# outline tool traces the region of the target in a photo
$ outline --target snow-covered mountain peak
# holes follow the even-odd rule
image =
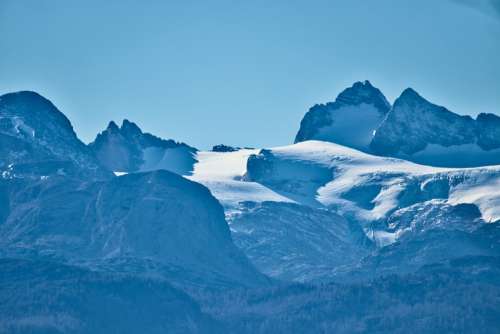
[[[431,103],[412,88],[406,88],[391,106],[382,93],[369,82],[357,82],[339,94],[335,102],[313,106],[302,119],[295,143],[310,140],[328,141],[376,155],[396,157],[422,164],[445,167],[471,167],[500,164],[500,117],[493,114],[479,114],[476,120],[469,116],[456,114],[444,107]]]
[[[368,80],[364,82],[357,82],[340,93],[334,102],[316,105],[309,110],[301,122],[300,127],[295,139],[295,143],[310,140],[321,140],[333,142],[358,149],[367,149],[375,130],[382,121],[389,110],[391,106],[381,91],[373,86]]]

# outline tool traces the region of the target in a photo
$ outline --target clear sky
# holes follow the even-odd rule
[[[124,117],[134,121],[144,130],[165,138],[173,138],[203,149],[219,143],[246,146],[264,147],[292,143],[304,112],[313,104],[332,101],[340,91],[355,81],[368,79],[392,101],[407,87],[412,87],[429,100],[458,113],[475,115],[480,112],[500,113],[500,0],[332,0],[180,1],[132,1],[0,0],[0,93],[22,90],[34,90],[48,98],[69,117],[80,138],[87,143],[112,120],[120,122]]]

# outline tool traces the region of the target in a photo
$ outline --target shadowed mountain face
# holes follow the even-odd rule
[[[160,139],[148,134],[143,134],[135,124],[125,121],[120,129],[111,123],[110,128],[91,145],[103,157],[109,158],[103,163],[126,162],[133,168],[133,155],[124,155],[129,159],[120,161],[117,157],[103,153],[102,149],[130,149],[126,154],[142,148],[144,155],[152,149],[162,150],[163,161],[153,166],[146,165],[153,160],[142,161],[141,169],[160,169],[147,173],[137,173],[118,178],[100,164],[91,150],[78,139],[68,119],[47,100],[35,93],[21,92],[3,95],[0,99],[0,149],[2,153],[0,187],[0,252],[5,256],[31,254],[73,262],[109,260],[127,267],[132,261],[139,269],[146,258],[162,267],[172,280],[189,282],[204,285],[204,281],[222,285],[248,285],[266,283],[267,279],[257,272],[237,248],[233,245],[222,207],[205,187],[164,170],[174,166],[177,173],[186,172],[185,165],[192,169],[194,149],[186,145]]]
[[[172,140],[165,140],[147,133],[143,133],[137,125],[125,119],[119,128],[114,122],[110,122],[107,129],[100,133],[93,142],[89,144],[89,148],[95,155],[100,162],[110,170],[117,172],[129,172],[146,171],[162,169],[171,171],[178,174],[185,175],[190,175],[193,169],[193,166],[196,161],[194,157],[197,150],[183,143],[179,143]]]
[[[214,284],[229,285],[233,284],[248,285],[266,283],[266,279],[256,271],[233,244],[221,206],[205,187],[166,171],[131,174],[105,182],[88,182],[60,177],[52,177],[33,182],[26,182],[22,180],[5,180],[0,183],[0,195],[3,199],[2,212],[9,212],[0,223],[1,253],[12,256],[27,254],[34,254],[76,262],[108,260],[116,263],[124,259],[147,259],[161,266],[178,268],[188,274],[168,275],[174,281],[194,281],[201,277]]]
[[[400,157],[422,163],[426,163],[438,166],[469,167],[475,166],[500,164],[500,154],[500,117],[490,114],[480,114],[475,120],[468,116],[460,116],[440,106],[430,103],[411,89],[406,89],[395,102],[387,117],[377,130],[371,143],[370,147],[375,154]]]
[[[7,176],[35,176],[59,174],[101,179],[111,177],[111,173],[101,166],[90,150],[78,139],[69,121],[51,102],[34,92],[23,91],[0,96],[0,157],[0,172]]]
[[[243,204],[240,212],[232,215],[230,222],[234,241],[261,271],[280,280],[304,282],[327,280],[335,276],[338,269],[357,263],[374,249],[372,241],[367,238],[360,226],[326,209],[318,209],[292,203],[267,202],[259,203],[248,202]]]
[[[469,116],[461,116],[450,111],[443,107],[430,103],[410,88],[406,89],[390,108],[382,93],[367,82],[363,84],[358,82],[340,94],[335,102],[314,106],[305,116],[301,123],[295,142],[310,140],[323,140],[354,148],[369,153],[385,156],[392,156],[428,165],[448,167],[469,167],[500,164],[500,117],[493,114],[480,114],[475,121]]]
[[[318,140],[329,141],[363,150],[367,149],[374,132],[382,121],[390,109],[390,105],[383,94],[377,88],[373,87],[369,81],[362,82],[356,82],[352,87],[348,88],[339,94],[335,101],[323,104],[313,106],[306,114],[301,123],[299,131],[296,136],[295,143],[310,140]]]
[[[428,144],[438,144],[448,147],[453,145],[474,144],[476,139],[475,122],[470,116],[460,116],[449,111],[446,108],[437,106],[425,100],[412,89],[406,89],[396,101],[391,111],[388,116],[380,126],[375,134],[371,144],[372,149],[377,153],[390,155],[400,153],[411,155],[425,149]]]
[[[142,161],[141,170],[147,170],[144,164],[154,162],[148,149],[153,147],[163,151],[163,161],[150,167],[156,170],[117,177],[97,160],[92,150],[78,140],[67,118],[47,100],[30,91],[4,95],[0,99],[0,255],[0,332],[17,333],[135,333],[143,331],[150,333],[203,333],[224,332],[224,327],[200,311],[199,304],[178,289],[222,289],[268,285],[271,281],[256,269],[233,243],[222,207],[206,187],[163,169],[167,162],[182,166],[178,159],[187,157],[191,169],[195,150],[186,145],[160,139],[142,132],[132,123],[125,121],[121,129],[113,128],[102,139],[116,138],[116,133],[134,148],[144,148],[142,157],[149,153],[148,159]],[[178,149],[182,151],[178,156],[170,152]],[[179,168],[175,172],[184,173],[186,169]]]

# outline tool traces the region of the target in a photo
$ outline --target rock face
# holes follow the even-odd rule
[[[469,144],[474,143],[476,139],[474,121],[470,116],[460,116],[451,112],[445,108],[432,104],[421,97],[418,93],[411,89],[406,89],[395,102],[391,111],[386,119],[377,130],[371,144],[371,148],[377,153],[382,154],[391,155],[399,153],[410,155],[425,149],[428,144],[437,144],[445,146]]]
[[[168,170],[183,175],[189,175],[192,171],[193,165],[196,161],[194,155],[197,150],[183,143],[179,143],[172,140],[165,140],[147,133],[143,133],[139,127],[134,123],[127,120],[124,120],[120,128],[114,122],[110,122],[106,130],[100,133],[93,142],[89,144],[89,147],[101,163],[109,169],[116,172],[127,172],[148,171],[161,169]]]
[[[406,89],[394,103],[391,108],[380,91],[367,82],[363,84],[358,82],[340,94],[334,103],[313,106],[303,119],[295,141],[316,140],[328,141],[360,150],[364,152],[385,156],[397,157],[424,164],[446,167],[471,167],[500,164],[500,117],[493,114],[480,114],[475,120],[469,116],[462,116],[454,113],[441,106],[430,103],[411,88]]]
[[[377,130],[370,145],[371,150],[375,153],[381,155],[400,157],[426,164],[441,166],[468,167],[500,163],[500,150],[495,150],[500,147],[500,117],[490,114],[480,114],[475,121],[469,116],[460,116],[442,107],[428,102],[412,89],[406,89],[395,102],[387,117]]]
[[[348,88],[338,95],[335,102],[330,102],[326,104],[315,105],[307,112],[301,123],[299,131],[295,139],[295,143],[310,140],[320,140],[333,142],[362,150],[367,150],[374,132],[382,121],[389,110],[390,106],[385,97],[377,88],[373,87],[369,81],[362,82],[356,82],[352,87]]]
[[[221,144],[219,144],[212,147],[212,149],[213,152],[234,152],[242,148]]]
[[[40,176],[56,174],[65,174],[93,178],[103,178],[112,177],[111,173],[101,166],[92,153],[77,137],[69,121],[51,102],[34,92],[24,91],[15,93],[6,94],[0,97],[0,157],[0,172],[4,177],[27,176]]]
[[[476,122],[477,134],[478,138],[477,142],[480,147],[484,150],[494,150],[500,148],[500,118],[494,114],[481,113],[477,117]]]
[[[286,281],[318,281],[334,277],[338,269],[358,262],[374,248],[372,243],[366,236],[360,226],[326,209],[317,209],[293,203],[265,202],[261,203],[247,202],[242,207],[240,212],[231,216],[230,221],[231,229],[236,245],[244,251],[260,271],[270,276]]]
[[[167,277],[179,281],[203,277],[206,282],[225,282],[245,285],[266,282],[265,278],[254,269],[243,255],[234,245],[221,206],[205,187],[165,170],[146,173],[137,173],[115,178],[106,182],[85,182],[64,177],[52,177],[28,183],[23,180],[3,180],[0,185],[1,210],[7,213],[0,222],[1,248],[5,256],[32,254],[60,259],[71,262],[130,259],[146,259],[163,266],[180,268],[177,275]],[[182,271],[191,273],[183,277]]]
[[[233,243],[222,206],[204,186],[164,169],[172,169],[183,174],[186,164],[192,168],[194,149],[186,145],[164,140],[141,132],[135,124],[125,121],[120,129],[114,124],[89,147],[78,140],[67,118],[47,100],[32,91],[3,95],[0,102],[0,332],[13,333],[138,333],[225,333],[224,327],[202,312],[199,305],[182,291],[251,287],[271,284],[269,279],[259,272]],[[129,171],[140,171],[119,177],[114,176],[115,163]],[[159,170],[148,172],[139,172],[150,168]],[[95,152],[106,167],[101,166]]]

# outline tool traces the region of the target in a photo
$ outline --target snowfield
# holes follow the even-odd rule
[[[293,200],[283,196],[256,182],[248,182],[243,180],[246,170],[247,161],[250,155],[258,154],[259,149],[244,149],[233,152],[213,152],[201,151],[197,153],[196,158],[198,161],[194,166],[194,170],[192,176],[188,176],[189,179],[201,183],[209,188],[213,195],[227,208],[236,209],[240,202],[248,201],[257,202],[271,201],[280,202],[293,202]]]
[[[388,232],[384,228],[373,230],[373,223],[385,220],[396,210],[419,203],[438,199],[449,205],[472,204],[478,207],[485,222],[493,222],[500,219],[500,166],[493,166],[477,168],[443,168],[426,166],[399,159],[375,156],[336,144],[322,141],[307,141],[292,145],[260,150],[241,150],[234,152],[198,152],[193,174],[190,178],[207,186],[225,207],[228,217],[238,210],[239,204],[247,201],[259,203],[268,201],[297,203],[317,208],[327,208],[342,216],[359,221],[366,229],[370,237],[376,239],[383,245],[396,241],[398,233]]]

